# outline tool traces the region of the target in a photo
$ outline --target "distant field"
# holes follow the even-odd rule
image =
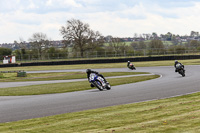
[[[124,42],[128,47],[129,46],[130,46],[131,43],[134,43],[132,42]],[[104,43],[104,46],[109,46],[109,43]],[[123,43],[123,42],[122,42],[122,43]]]
[[[162,41],[164,45],[169,45],[167,46],[173,45],[172,41]],[[139,43],[139,41],[135,41],[133,42],[126,42],[124,43],[128,46],[132,43]],[[144,41],[144,43],[148,44],[150,41],[151,40],[146,40],[148,41]],[[104,43],[105,46],[109,46],[109,43]]]
[[[169,46],[174,44],[170,41],[162,41],[164,45],[168,45]]]

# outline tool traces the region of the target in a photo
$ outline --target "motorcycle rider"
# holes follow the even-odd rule
[[[107,82],[107,81],[102,74],[97,73],[99,72],[93,71],[91,69],[87,69],[86,71],[88,80],[89,81],[90,74],[93,73],[94,73],[103,78],[106,84],[109,84],[109,82]],[[94,87],[94,85],[92,84],[89,86]]]
[[[174,66],[175,68],[175,72],[179,72],[178,71],[176,67],[177,63],[178,65],[179,63],[185,72],[184,68],[184,65],[176,60],[175,61]]]
[[[132,69],[132,67],[135,69],[134,65],[132,63],[131,64],[129,60],[127,63],[127,67],[131,69]]]

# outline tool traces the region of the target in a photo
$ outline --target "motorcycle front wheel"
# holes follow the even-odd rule
[[[179,70],[181,71],[179,73],[183,76],[181,77],[185,77],[185,74],[183,70]]]
[[[107,84],[105,88],[108,90],[112,89],[111,88],[110,84]]]
[[[103,90],[103,87],[101,82],[100,81],[96,81],[95,84],[97,88],[101,91]]]

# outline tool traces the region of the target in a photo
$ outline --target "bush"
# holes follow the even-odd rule
[[[26,72],[22,71],[24,72],[19,71],[18,73],[17,71],[17,77],[26,77],[27,76]]]
[[[3,60],[3,56],[11,55],[12,51],[11,49],[7,48],[0,47],[0,56],[1,60]]]

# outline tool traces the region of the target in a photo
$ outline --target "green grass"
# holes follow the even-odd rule
[[[139,103],[116,106],[80,112],[63,114],[54,116],[40,118],[20,121],[16,122],[2,123],[0,125],[0,132],[13,132],[17,133],[30,132],[47,133],[51,132],[80,133],[82,132],[87,133],[109,133],[113,132],[120,133],[128,133],[137,132],[141,133],[146,132],[164,132],[168,133],[175,132],[182,132],[193,133],[200,132],[200,128],[199,124],[200,120],[200,93],[196,93],[189,95],[166,99],[152,101]],[[8,68],[1,68],[1,71],[16,70],[36,70],[75,69],[100,68],[121,68],[126,67],[126,62],[122,63],[97,64],[87,65],[86,64],[80,65],[44,66],[26,67]],[[136,67],[157,66],[173,66],[174,61],[157,61],[153,62],[133,62]],[[185,65],[200,65],[200,59],[196,59],[194,60],[180,60]],[[8,88],[4,91],[9,91],[12,93],[12,89],[16,89],[16,93],[12,95],[25,91],[30,88],[19,87],[17,88]],[[115,83],[120,81],[110,81],[113,80],[120,80],[118,79],[108,79],[112,86],[113,86],[112,82]],[[88,82],[83,81],[83,83],[87,85],[86,90],[89,85]],[[33,91],[37,91],[37,86],[34,86],[36,90],[33,89]],[[66,88],[62,89],[66,92]],[[127,78],[125,79],[126,83],[127,83]],[[61,93],[59,92],[52,92],[55,93]],[[76,89],[81,89],[77,87]]]
[[[126,46],[130,46],[133,42],[121,42],[121,44],[125,43]],[[104,46],[109,46],[109,43],[104,43]],[[140,42],[136,42],[134,43],[138,43]]]
[[[61,80],[76,79],[80,79],[85,78],[87,77],[85,72],[54,72],[52,73],[29,73],[28,72],[27,77],[17,77],[17,74],[15,73],[0,73],[0,82],[10,82],[27,81],[40,81],[57,80]],[[148,74],[145,72],[108,72],[106,73],[100,73],[102,74],[106,77],[113,76],[132,75],[143,74]]]
[[[11,67],[1,68],[1,71],[12,71],[23,70],[28,71],[45,70],[57,70],[74,69],[85,69],[92,68],[90,69],[105,68],[126,68],[127,62],[122,62],[124,63],[110,63],[94,64],[90,64],[72,65],[63,65],[45,66],[36,66],[18,67]],[[143,67],[160,66],[172,66],[174,65],[174,61],[172,60],[173,61],[169,60],[171,61],[153,61],[135,62],[131,62],[137,67]],[[194,59],[190,60],[178,60],[185,65],[200,65],[200,59]]]
[[[121,105],[90,110],[72,113],[68,113],[64,114],[46,117],[19,121],[15,122],[3,123],[0,124],[0,132],[13,133],[23,133],[27,132],[32,133],[80,133],[142,133],[195,133],[200,132],[200,128],[199,124],[200,120],[200,93],[193,94],[171,98],[144,102],[131,104]]]
[[[70,113],[46,117],[20,121],[16,122],[2,123],[0,125],[0,132],[13,133],[22,133],[26,132],[39,133],[52,133],[56,132],[61,133],[115,133],[130,133],[134,132],[138,133],[149,132],[155,133],[159,132],[174,133],[181,132],[193,133],[200,132],[200,128],[199,124],[200,120],[200,93],[196,93],[194,94],[171,98],[131,104],[122,105],[103,108],[73,113]],[[126,66],[126,62],[124,63],[103,64],[87,65],[80,65],[60,66],[46,67],[48,66],[36,67],[26,67],[27,70],[42,70],[67,69],[73,69],[100,68],[121,68]],[[153,66],[169,66],[173,65],[174,61],[157,61],[155,62],[135,62],[136,67]],[[198,59],[196,60],[186,60],[180,61],[185,65],[200,65],[200,60]],[[118,83],[120,79],[108,79],[112,86],[113,86],[112,82],[114,83]],[[23,87],[19,87],[17,90],[20,92]],[[86,88],[89,86],[88,82],[83,81],[84,84],[88,84]],[[16,68],[12,68],[14,71]],[[128,82],[126,77],[126,83]],[[19,70],[22,68],[17,68]],[[117,80],[115,81],[110,81],[112,80]]]
[[[0,96],[13,96],[30,95],[35,95],[46,94],[61,93],[77,91],[87,90],[92,89],[97,89],[95,88],[91,88],[89,82],[87,81],[83,81],[79,82],[75,82],[61,83],[48,84],[36,85],[19,87],[3,88],[0,89]],[[141,76],[126,78],[120,78],[108,79],[108,81],[111,85],[112,86],[124,84],[133,83],[148,80],[152,79],[157,78],[160,76],[158,75],[151,75],[149,76]]]
[[[162,41],[164,45],[170,46],[174,44],[173,43],[172,41]],[[123,42],[121,43],[125,43],[126,46],[130,46],[132,43],[136,43],[139,44],[141,42],[137,41],[133,41],[135,42]],[[150,44],[151,40],[147,40],[143,42],[147,45],[148,45],[149,42]],[[109,43],[104,43],[105,46],[109,46]]]
[[[173,45],[172,41],[162,41],[164,45],[170,46]]]

